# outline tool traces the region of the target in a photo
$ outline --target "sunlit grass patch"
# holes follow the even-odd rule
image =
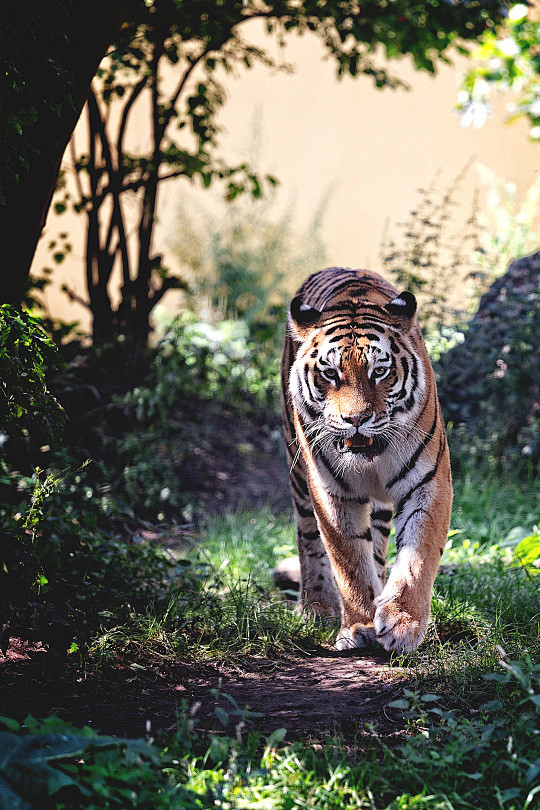
[[[203,526],[201,540],[196,549],[198,559],[206,561],[224,573],[231,580],[249,577],[252,581],[270,587],[272,583],[271,572],[278,561],[296,553],[295,530],[293,523],[288,516],[274,515],[269,509],[262,509],[257,511],[233,512],[209,518]]]
[[[240,656],[282,657],[311,649],[328,642],[335,632],[335,627],[313,617],[299,616],[272,586],[271,573],[276,561],[292,551],[290,524],[281,522],[265,510],[258,513],[237,514],[213,519],[202,529],[200,542],[191,550],[176,552],[176,566],[168,597],[148,607],[147,612],[131,611],[127,620],[103,632],[94,642],[91,649],[92,656],[103,663],[121,657],[137,662],[155,656],[180,656],[189,659],[224,661]]]
[[[209,519],[190,548],[174,552],[176,564],[167,597],[149,606],[146,612],[132,611],[128,620],[102,634],[93,645],[92,654],[105,661],[119,653],[135,661],[152,654],[225,661],[240,656],[280,657],[332,642],[335,628],[305,616],[299,618],[273,587],[271,572],[277,562],[294,552],[294,527],[289,519],[274,515],[268,510],[231,513]],[[470,683],[479,678],[482,668],[495,662],[498,643],[518,658],[525,649],[538,655],[539,603],[540,578],[531,577],[524,568],[512,561],[512,552],[496,543],[480,545],[477,541],[454,534],[442,569],[436,581],[432,607],[432,617],[426,640],[416,655],[409,658],[408,667],[423,677],[447,678],[459,691],[458,684]]]
[[[540,519],[540,500],[537,483],[533,480],[521,481],[503,474],[482,475],[479,471],[473,467],[454,478],[454,500],[451,527],[458,534],[453,543],[447,544],[447,553],[452,548],[459,548],[463,540],[469,540],[470,554],[480,549],[484,551],[495,545],[500,547],[513,529],[518,526],[532,527]],[[451,555],[446,554],[446,561],[452,562]]]

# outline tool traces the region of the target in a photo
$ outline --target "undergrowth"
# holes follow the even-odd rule
[[[257,717],[241,710],[229,696],[217,694],[216,718],[228,721],[230,713],[238,719],[234,737],[209,735],[194,730],[197,707],[183,707],[176,732],[164,740],[123,740],[101,736],[87,728],[80,730],[54,718],[39,722],[30,717],[21,725],[7,718],[2,721],[6,730],[0,733],[0,806],[24,808],[102,808],[125,807],[148,808],[263,808],[285,810],[296,808],[403,810],[422,808],[456,810],[529,809],[537,806],[540,793],[540,666],[527,661],[509,661],[503,651],[497,671],[484,676],[500,690],[500,697],[483,704],[472,718],[462,711],[443,707],[439,695],[407,691],[403,698],[394,701],[393,708],[411,718],[411,737],[396,747],[389,748],[373,729],[372,742],[361,750],[342,739],[330,737],[313,744],[285,744],[286,729],[277,729],[267,740],[251,728]],[[513,713],[507,712],[509,701],[516,707]]]
[[[117,661],[118,657],[147,662],[158,653],[192,660],[232,661],[244,656],[278,658],[315,648],[333,636],[334,628],[314,617],[298,616],[281,596],[273,590],[271,573],[276,562],[292,549],[292,525],[277,518],[266,509],[256,513],[239,513],[211,519],[194,545],[168,551],[170,587],[165,598],[153,602],[143,611],[132,610],[126,620],[108,629],[96,638],[91,649],[92,658],[100,666]]]

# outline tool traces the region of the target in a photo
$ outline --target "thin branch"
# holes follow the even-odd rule
[[[65,284],[61,286],[61,291],[65,293],[69,297],[70,301],[75,302],[81,305],[90,310],[92,310],[91,303],[87,301],[82,298]]]
[[[97,210],[93,205],[86,209],[88,223],[85,254],[86,258],[86,279],[88,292],[92,303],[99,280],[98,274],[94,275],[94,268],[99,252],[99,228]],[[93,115],[91,105],[87,104],[89,135],[89,162],[88,166],[91,198],[97,195],[98,177],[96,145],[96,134],[92,122]],[[90,89],[89,98],[93,95],[92,89]]]
[[[163,53],[163,43],[155,44],[150,64],[152,103],[152,122],[153,140],[152,169],[144,189],[144,196],[142,204],[142,212],[139,223],[138,233],[139,251],[136,284],[137,291],[136,295],[138,308],[148,294],[148,285],[151,272],[149,258],[155,219],[155,212],[159,179],[158,175],[161,159],[161,150],[160,146],[163,135],[159,121],[159,73],[158,68],[160,59]]]
[[[133,89],[130,97],[124,106],[121,120],[118,131],[116,150],[117,152],[118,165],[122,167],[123,161],[123,141],[130,111],[138,97],[147,84],[148,78],[146,74]]]
[[[98,130],[102,146],[102,150],[110,180],[110,192],[113,198],[113,211],[109,226],[109,232],[107,240],[110,244],[110,235],[113,225],[117,229],[122,262],[122,275],[124,285],[129,284],[130,280],[129,263],[129,257],[127,249],[127,242],[120,200],[120,194],[122,190],[121,181],[118,180],[120,166],[115,171],[112,155],[105,128],[99,112],[99,108],[95,96],[92,94],[89,98],[89,103],[95,105],[96,119],[98,123]],[[109,277],[112,270],[112,265],[106,270]]]
[[[118,193],[120,194],[126,191],[139,191],[148,182],[149,176],[147,173],[146,176],[140,179],[136,180],[120,185]],[[113,185],[109,183],[109,185],[105,186],[95,200],[94,198],[94,203],[98,208],[103,203],[107,196],[114,193]]]
[[[154,290],[152,294],[148,296],[148,312],[150,313],[153,308],[158,304],[168,290],[173,289],[183,289],[187,286],[180,277],[172,276],[164,279],[159,289]]]
[[[73,170],[75,177],[75,182],[81,205],[85,198],[84,191],[82,185],[80,174],[76,169],[77,159],[75,145],[75,133],[72,134],[69,145],[71,158],[73,165]]]
[[[184,89],[189,78],[193,71],[200,63],[204,58],[217,50],[214,48],[207,48],[200,53],[190,64],[179,81],[175,91],[169,100],[169,109],[164,117],[164,121],[161,127],[161,131],[159,139],[159,144],[161,144],[167,128],[173,115],[176,105],[181,94]]]
[[[159,182],[162,182],[167,180],[176,178],[180,176],[186,176],[186,173],[184,169],[180,169],[176,171],[169,174],[159,176]]]

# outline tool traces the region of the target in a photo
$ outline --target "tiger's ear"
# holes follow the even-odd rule
[[[412,293],[405,291],[385,305],[385,309],[393,316],[396,317],[405,322],[409,322],[409,328],[412,324],[412,320],[416,312],[417,304],[415,296]]]
[[[303,341],[310,328],[314,326],[319,320],[322,313],[306,304],[303,304],[299,297],[294,297],[290,306],[290,315],[291,325],[294,332],[294,336]]]

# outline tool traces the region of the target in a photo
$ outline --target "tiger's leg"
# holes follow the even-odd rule
[[[327,617],[339,617],[341,612],[341,602],[328,556],[321,538],[306,480],[306,468],[301,456],[290,472],[290,480],[297,526],[297,539],[300,567],[300,587],[298,601],[298,611],[313,610],[320,615]]]
[[[371,531],[373,543],[373,555],[379,578],[384,588],[386,579],[386,562],[389,539],[391,529],[392,513],[392,509],[390,505],[372,499],[371,504]]]
[[[336,583],[340,592],[342,605],[341,618],[341,628],[336,641],[337,649],[363,648],[375,645],[375,634],[373,620],[375,612],[374,599],[382,590],[382,584],[373,554],[373,543],[370,522],[370,503],[363,499],[345,504],[330,496],[325,504],[317,506],[318,522],[331,563]]]
[[[446,541],[449,526],[452,498],[449,468],[440,479],[418,484],[398,505],[395,515],[397,556],[382,594],[375,600],[376,610],[374,622],[378,642],[388,651],[410,652],[417,648],[426,633],[430,612],[432,588]]]

